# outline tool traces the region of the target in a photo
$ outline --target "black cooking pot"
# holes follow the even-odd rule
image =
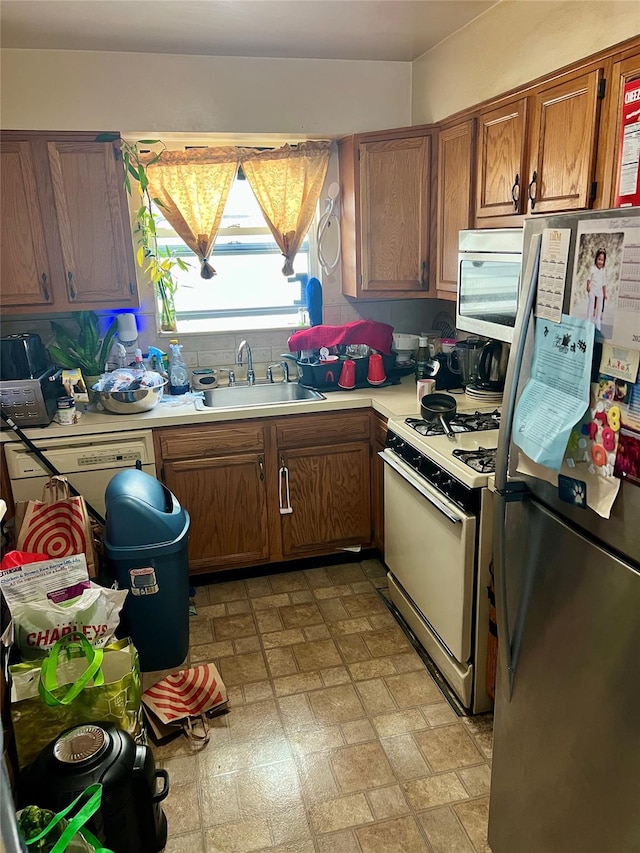
[[[445,434],[452,439],[455,435],[448,424],[456,414],[457,406],[456,399],[447,394],[436,392],[422,397],[421,402],[421,413],[424,420],[430,423],[435,422],[439,420],[443,427]]]

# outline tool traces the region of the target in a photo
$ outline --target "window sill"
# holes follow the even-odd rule
[[[240,318],[235,317],[212,319],[203,319],[178,321],[176,332],[159,332],[159,337],[173,338],[178,334],[213,334],[256,330],[265,331],[278,331],[282,330],[291,332],[303,328],[307,325],[300,322],[300,317],[296,314],[295,318],[288,318],[281,315],[269,315]]]

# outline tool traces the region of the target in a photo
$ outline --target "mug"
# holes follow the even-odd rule
[[[419,379],[417,382],[417,401],[419,405],[423,397],[432,393],[436,390],[436,380],[432,378],[425,379]]]
[[[376,385],[384,383],[386,380],[386,376],[382,356],[379,354],[372,354],[369,359],[367,378],[368,383]]]
[[[344,361],[338,382],[338,387],[349,390],[354,388],[356,384],[355,377],[356,366],[353,360],[348,359]]]

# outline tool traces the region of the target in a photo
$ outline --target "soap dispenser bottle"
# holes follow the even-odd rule
[[[181,395],[189,392],[188,375],[188,370],[182,354],[182,347],[177,340],[170,341],[169,364],[168,374],[169,378],[169,390],[171,395]]]

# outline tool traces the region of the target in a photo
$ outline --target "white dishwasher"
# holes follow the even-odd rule
[[[150,429],[127,432],[119,432],[53,439],[35,440],[34,443],[90,504],[103,515],[105,511],[105,490],[111,478],[121,469],[132,467],[139,461],[143,471],[155,477],[156,473],[152,433]],[[14,501],[41,499],[43,487],[50,474],[33,454],[19,441],[11,441],[4,444],[7,465]]]

